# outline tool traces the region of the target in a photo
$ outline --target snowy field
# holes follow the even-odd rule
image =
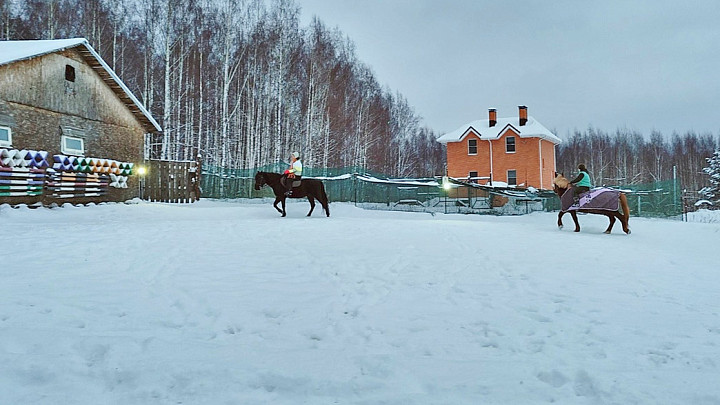
[[[720,224],[631,218],[632,235],[623,235],[618,224],[612,236],[603,234],[607,218],[581,215],[582,233],[556,229],[556,213],[503,217],[365,211],[348,204],[331,204],[331,217],[305,217],[307,202],[289,204],[288,217],[283,219],[268,205],[203,200],[195,205],[138,204],[36,209],[0,207],[0,226],[4,237],[0,271],[0,404],[477,404],[720,404]]]

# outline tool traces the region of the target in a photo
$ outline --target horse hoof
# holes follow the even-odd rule
[[[606,231],[603,233],[607,234],[611,234],[611,231]]]
[[[564,229],[563,228],[563,225],[559,225],[558,228],[560,230]]]
[[[626,232],[626,234],[629,234],[627,235],[631,234],[631,230],[628,228]]]

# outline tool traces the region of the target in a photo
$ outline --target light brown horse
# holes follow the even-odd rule
[[[580,228],[577,216],[577,211],[581,212],[604,215],[607,216],[610,222],[608,228],[603,233],[610,234],[615,223],[616,219],[620,220],[624,232],[627,234],[631,233],[628,223],[630,210],[628,204],[626,195],[620,191],[618,197],[622,212],[619,210],[585,209],[572,210],[564,211],[561,209],[558,216],[558,228],[563,229],[562,217],[566,212],[570,213],[575,224],[575,232],[579,232]],[[573,185],[561,173],[557,173],[553,183],[555,192],[561,199],[566,192],[573,193]]]

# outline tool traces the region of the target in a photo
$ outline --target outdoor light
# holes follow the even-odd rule
[[[446,191],[447,190],[451,189],[451,184],[447,176],[443,176],[442,181],[443,187]]]
[[[138,175],[143,176],[145,176],[147,174],[147,170],[146,167],[142,166],[140,166],[137,171]]]

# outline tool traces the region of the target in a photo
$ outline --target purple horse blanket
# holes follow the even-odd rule
[[[600,210],[617,211],[621,208],[619,199],[620,191],[613,189],[602,187],[598,187],[580,195],[578,203],[575,202],[573,196],[573,190],[569,189],[562,195],[561,200],[562,212],[593,209],[594,210]]]

